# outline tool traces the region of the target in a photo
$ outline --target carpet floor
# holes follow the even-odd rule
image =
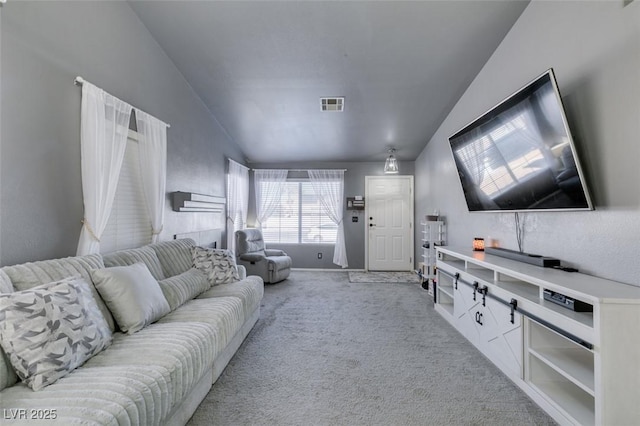
[[[416,273],[412,272],[373,272],[349,271],[348,273],[349,281],[353,283],[419,283],[420,279]]]
[[[556,423],[432,309],[433,305],[426,292],[417,284],[351,283],[345,271],[327,272],[293,271],[287,281],[266,286],[260,319],[189,422],[189,426],[224,425],[549,425]]]

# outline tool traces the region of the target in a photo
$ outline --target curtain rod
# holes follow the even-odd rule
[[[77,76],[74,81],[74,84],[78,86],[82,86],[85,82],[87,82],[83,77],[79,76]],[[137,110],[143,112],[145,112],[138,108],[136,108],[130,105],[132,109]],[[162,122],[167,126],[165,127],[170,128],[171,126],[170,124]],[[157,119],[160,121],[163,121],[161,120]]]
[[[230,158],[227,159],[229,160],[227,161],[232,162],[239,166],[244,168],[248,171],[251,170],[250,168]]]
[[[256,169],[252,168],[251,170],[255,171],[256,170],[286,170],[290,172],[306,172],[309,170],[324,170],[339,171],[343,171],[345,172],[349,170],[347,169],[325,169],[317,168],[297,169]]]

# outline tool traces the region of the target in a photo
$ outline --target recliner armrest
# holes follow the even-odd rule
[[[256,253],[244,253],[239,256],[239,259],[245,261],[254,262],[258,262],[266,259],[264,255]]]
[[[284,251],[277,249],[265,249],[265,252],[266,256],[287,256],[287,255]]]

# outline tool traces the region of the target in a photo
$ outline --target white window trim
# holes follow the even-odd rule
[[[315,242],[317,241],[303,241],[303,234],[305,230],[302,225],[302,201],[301,197],[302,193],[299,191],[298,205],[298,240],[295,242],[280,242],[267,239],[263,228],[263,236],[265,243],[270,244],[313,245],[335,245],[337,239],[337,235],[333,240]],[[286,183],[310,183],[310,178],[296,177],[294,178],[287,178]],[[327,217],[327,222],[331,221]],[[301,186],[298,187],[301,192]],[[319,225],[322,225],[322,220]]]

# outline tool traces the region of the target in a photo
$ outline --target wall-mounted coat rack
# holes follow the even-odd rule
[[[226,202],[226,198],[224,197],[207,195],[188,192],[177,191],[171,193],[172,205],[173,210],[177,212],[200,212],[223,213]]]

